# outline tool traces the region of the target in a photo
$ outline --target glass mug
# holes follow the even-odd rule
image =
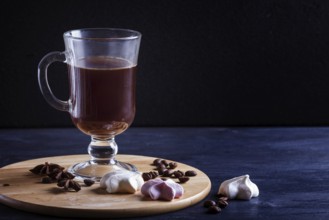
[[[69,112],[75,126],[84,133],[91,136],[91,142],[88,147],[88,152],[91,157],[89,161],[80,162],[70,167],[68,171],[72,173],[79,178],[91,178],[97,181],[106,173],[121,169],[136,171],[136,167],[132,164],[116,161],[115,156],[118,150],[118,147],[115,141],[115,136],[125,131],[132,124],[135,114],[136,71],[141,35],[139,32],[133,30],[109,28],[91,28],[87,29],[73,30],[64,33],[65,52],[52,52],[44,56],[40,62],[38,68],[38,75],[39,85],[42,93],[47,102],[56,109]],[[63,101],[56,98],[50,89],[47,77],[47,69],[50,64],[57,61],[67,63],[70,89],[70,96],[68,101]]]

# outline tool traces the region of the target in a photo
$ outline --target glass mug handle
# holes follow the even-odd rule
[[[59,99],[53,94],[48,82],[48,69],[49,65],[55,62],[63,62],[63,64],[66,60],[66,54],[65,52],[61,52],[55,51],[56,52],[51,52],[45,55],[40,62],[38,66],[38,80],[40,89],[44,97],[49,104],[53,107],[59,110],[64,111],[69,111],[70,107],[69,101],[63,101]]]

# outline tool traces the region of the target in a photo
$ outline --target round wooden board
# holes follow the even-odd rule
[[[73,192],[65,191],[61,188],[57,187],[56,183],[46,184],[41,184],[41,177],[33,174],[28,170],[35,166],[47,162],[52,163],[56,163],[67,168],[71,165],[78,162],[89,160],[89,155],[69,155],[67,156],[62,156],[42,158],[24,161],[6,166],[0,169],[0,202],[11,207],[26,211],[49,215],[65,217],[94,218],[110,218],[131,217],[151,215],[165,213],[182,209],[195,204],[207,196],[210,191],[211,183],[207,175],[198,169],[182,163],[177,162],[177,169],[184,171],[189,170],[196,170],[197,176],[191,177],[189,181],[183,184],[185,192],[181,198],[170,201],[154,201],[145,197],[139,192],[132,194],[109,194],[104,190],[100,188],[98,183],[88,187],[81,183],[82,189],[78,192]],[[149,172],[155,168],[151,164],[155,158],[151,157],[130,155],[117,155],[119,161],[127,162],[135,165],[140,172]]]

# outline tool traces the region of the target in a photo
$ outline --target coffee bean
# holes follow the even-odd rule
[[[178,178],[180,183],[185,183],[191,179],[188,177],[180,177]]]
[[[4,183],[3,186],[6,187],[11,185],[8,183]]]
[[[215,206],[216,204],[216,202],[212,200],[206,200],[203,204],[204,207],[208,208],[212,206]]]
[[[163,173],[163,177],[172,177],[174,175],[174,171],[170,169],[166,169]]]
[[[96,182],[94,180],[90,179],[84,179],[84,183],[86,186],[90,186],[94,184]]]
[[[173,162],[170,162],[168,165],[169,169],[175,169],[177,167],[177,163]]]
[[[163,175],[166,171],[168,169],[164,168],[162,169],[158,169],[158,171],[159,175]]]
[[[157,165],[157,170],[163,170],[168,168],[163,164],[161,163]]]
[[[179,178],[184,176],[184,173],[182,171],[178,170],[174,172],[174,176],[175,178]]]
[[[169,164],[166,160],[162,160],[161,162],[166,168]]]
[[[228,202],[226,200],[220,199],[217,201],[217,205],[221,208],[223,209],[227,207],[228,206]]]
[[[146,172],[142,173],[142,177],[144,181],[149,181],[147,180],[153,179],[159,176],[157,172],[155,171],[149,171],[151,172]]]
[[[210,206],[208,209],[208,213],[212,214],[216,214],[220,212],[221,212],[221,208],[215,205],[214,206]]]
[[[152,179],[152,175],[149,173],[142,173],[142,177],[144,181],[148,181],[148,180]]]
[[[159,176],[157,172],[155,171],[150,171],[149,174],[151,175],[152,179],[153,179]]]
[[[196,176],[197,175],[196,171],[190,170],[185,172],[185,176],[191,176],[189,177]]]
[[[156,158],[153,162],[153,165],[158,166],[161,162],[163,159],[158,158],[157,160]]]
[[[217,194],[216,197],[219,197],[217,201],[218,202],[216,202],[212,200],[208,200],[203,203],[203,206],[206,208],[208,208],[207,212],[211,214],[214,214],[219,213],[225,208],[228,206],[228,197],[221,195]]]

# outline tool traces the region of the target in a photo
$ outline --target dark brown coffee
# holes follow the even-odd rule
[[[135,93],[136,67],[126,60],[110,57],[88,57],[80,60],[75,66],[68,65],[72,106],[71,113],[72,121],[80,130],[89,135],[101,138],[113,136],[122,132],[132,123],[135,115]]]

